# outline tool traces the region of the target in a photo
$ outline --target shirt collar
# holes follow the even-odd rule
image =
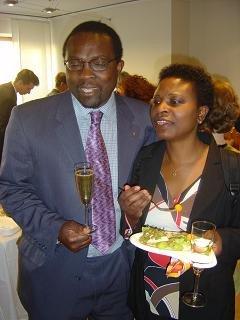
[[[87,117],[90,112],[98,111],[102,111],[104,115],[104,116],[109,117],[112,113],[112,111],[115,105],[115,95],[113,91],[110,97],[106,103],[99,108],[87,108],[82,105],[76,98],[73,94],[71,94],[72,100],[74,105],[78,108],[81,115],[85,117]]]

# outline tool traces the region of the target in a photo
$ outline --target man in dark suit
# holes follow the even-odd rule
[[[4,208],[22,228],[23,235],[19,242],[19,293],[22,303],[28,312],[30,320],[40,320],[93,319],[126,320],[133,318],[126,304],[130,270],[133,258],[133,247],[119,234],[121,214],[117,200],[120,187],[126,183],[134,159],[141,146],[156,139],[148,116],[149,108],[144,102],[114,94],[118,76],[123,67],[121,40],[114,30],[102,22],[90,21],[81,24],[74,29],[66,39],[63,48],[69,91],[53,96],[29,102],[13,110],[7,130],[0,176],[0,200]],[[102,111],[101,130],[108,156],[111,174],[113,206],[115,213],[113,220],[107,219],[105,223],[106,231],[113,223],[116,236],[111,246],[103,254],[94,244],[95,233],[89,234],[89,230],[84,225],[84,209],[76,189],[74,171],[76,164],[86,160],[85,150],[88,145],[87,135],[90,130],[91,114]],[[94,203],[99,201],[96,194],[93,198]],[[94,165],[99,158],[97,154]],[[106,211],[104,205],[101,211]]]
[[[5,83],[0,86],[0,162],[1,160],[2,150],[3,146],[5,131],[6,127],[8,123],[12,108],[17,105],[17,92],[21,95],[29,94],[34,87],[34,86],[39,85],[39,79],[32,71],[27,69],[23,69],[17,74],[16,78],[13,83],[11,82]]]

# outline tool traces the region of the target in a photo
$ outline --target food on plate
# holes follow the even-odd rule
[[[142,234],[139,240],[142,244],[154,247],[162,250],[181,251],[190,251],[191,249],[191,235],[186,232],[182,232],[169,231],[149,226],[143,226],[142,229]]]

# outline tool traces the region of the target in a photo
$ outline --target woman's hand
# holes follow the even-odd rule
[[[222,239],[220,235],[217,231],[215,231],[214,242],[213,247],[212,247],[214,252],[216,256],[219,256],[221,254],[222,250]]]
[[[142,214],[142,210],[148,205],[151,200],[151,196],[147,190],[146,189],[142,189],[138,186],[130,187],[129,185],[125,185],[124,187],[124,191],[122,191],[120,195],[118,200],[121,208],[124,212],[131,226],[135,226],[138,222]]]

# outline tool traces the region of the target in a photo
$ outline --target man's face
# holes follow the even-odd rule
[[[20,95],[30,94],[31,90],[34,88],[34,84],[32,83],[24,84],[21,80],[18,85],[17,90]]]
[[[102,71],[93,71],[91,68],[89,63],[85,63],[83,69],[78,71],[72,71],[66,68],[66,75],[69,89],[82,105],[87,108],[97,108],[105,104],[110,97],[116,85],[118,76],[122,69],[123,65],[123,61],[117,62],[113,59],[107,66],[106,70]],[[68,40],[67,49],[65,60],[78,59],[86,61],[89,61],[96,58],[101,58],[108,61],[117,57],[115,57],[111,38],[107,35],[88,32],[84,33],[80,33],[73,36]]]

